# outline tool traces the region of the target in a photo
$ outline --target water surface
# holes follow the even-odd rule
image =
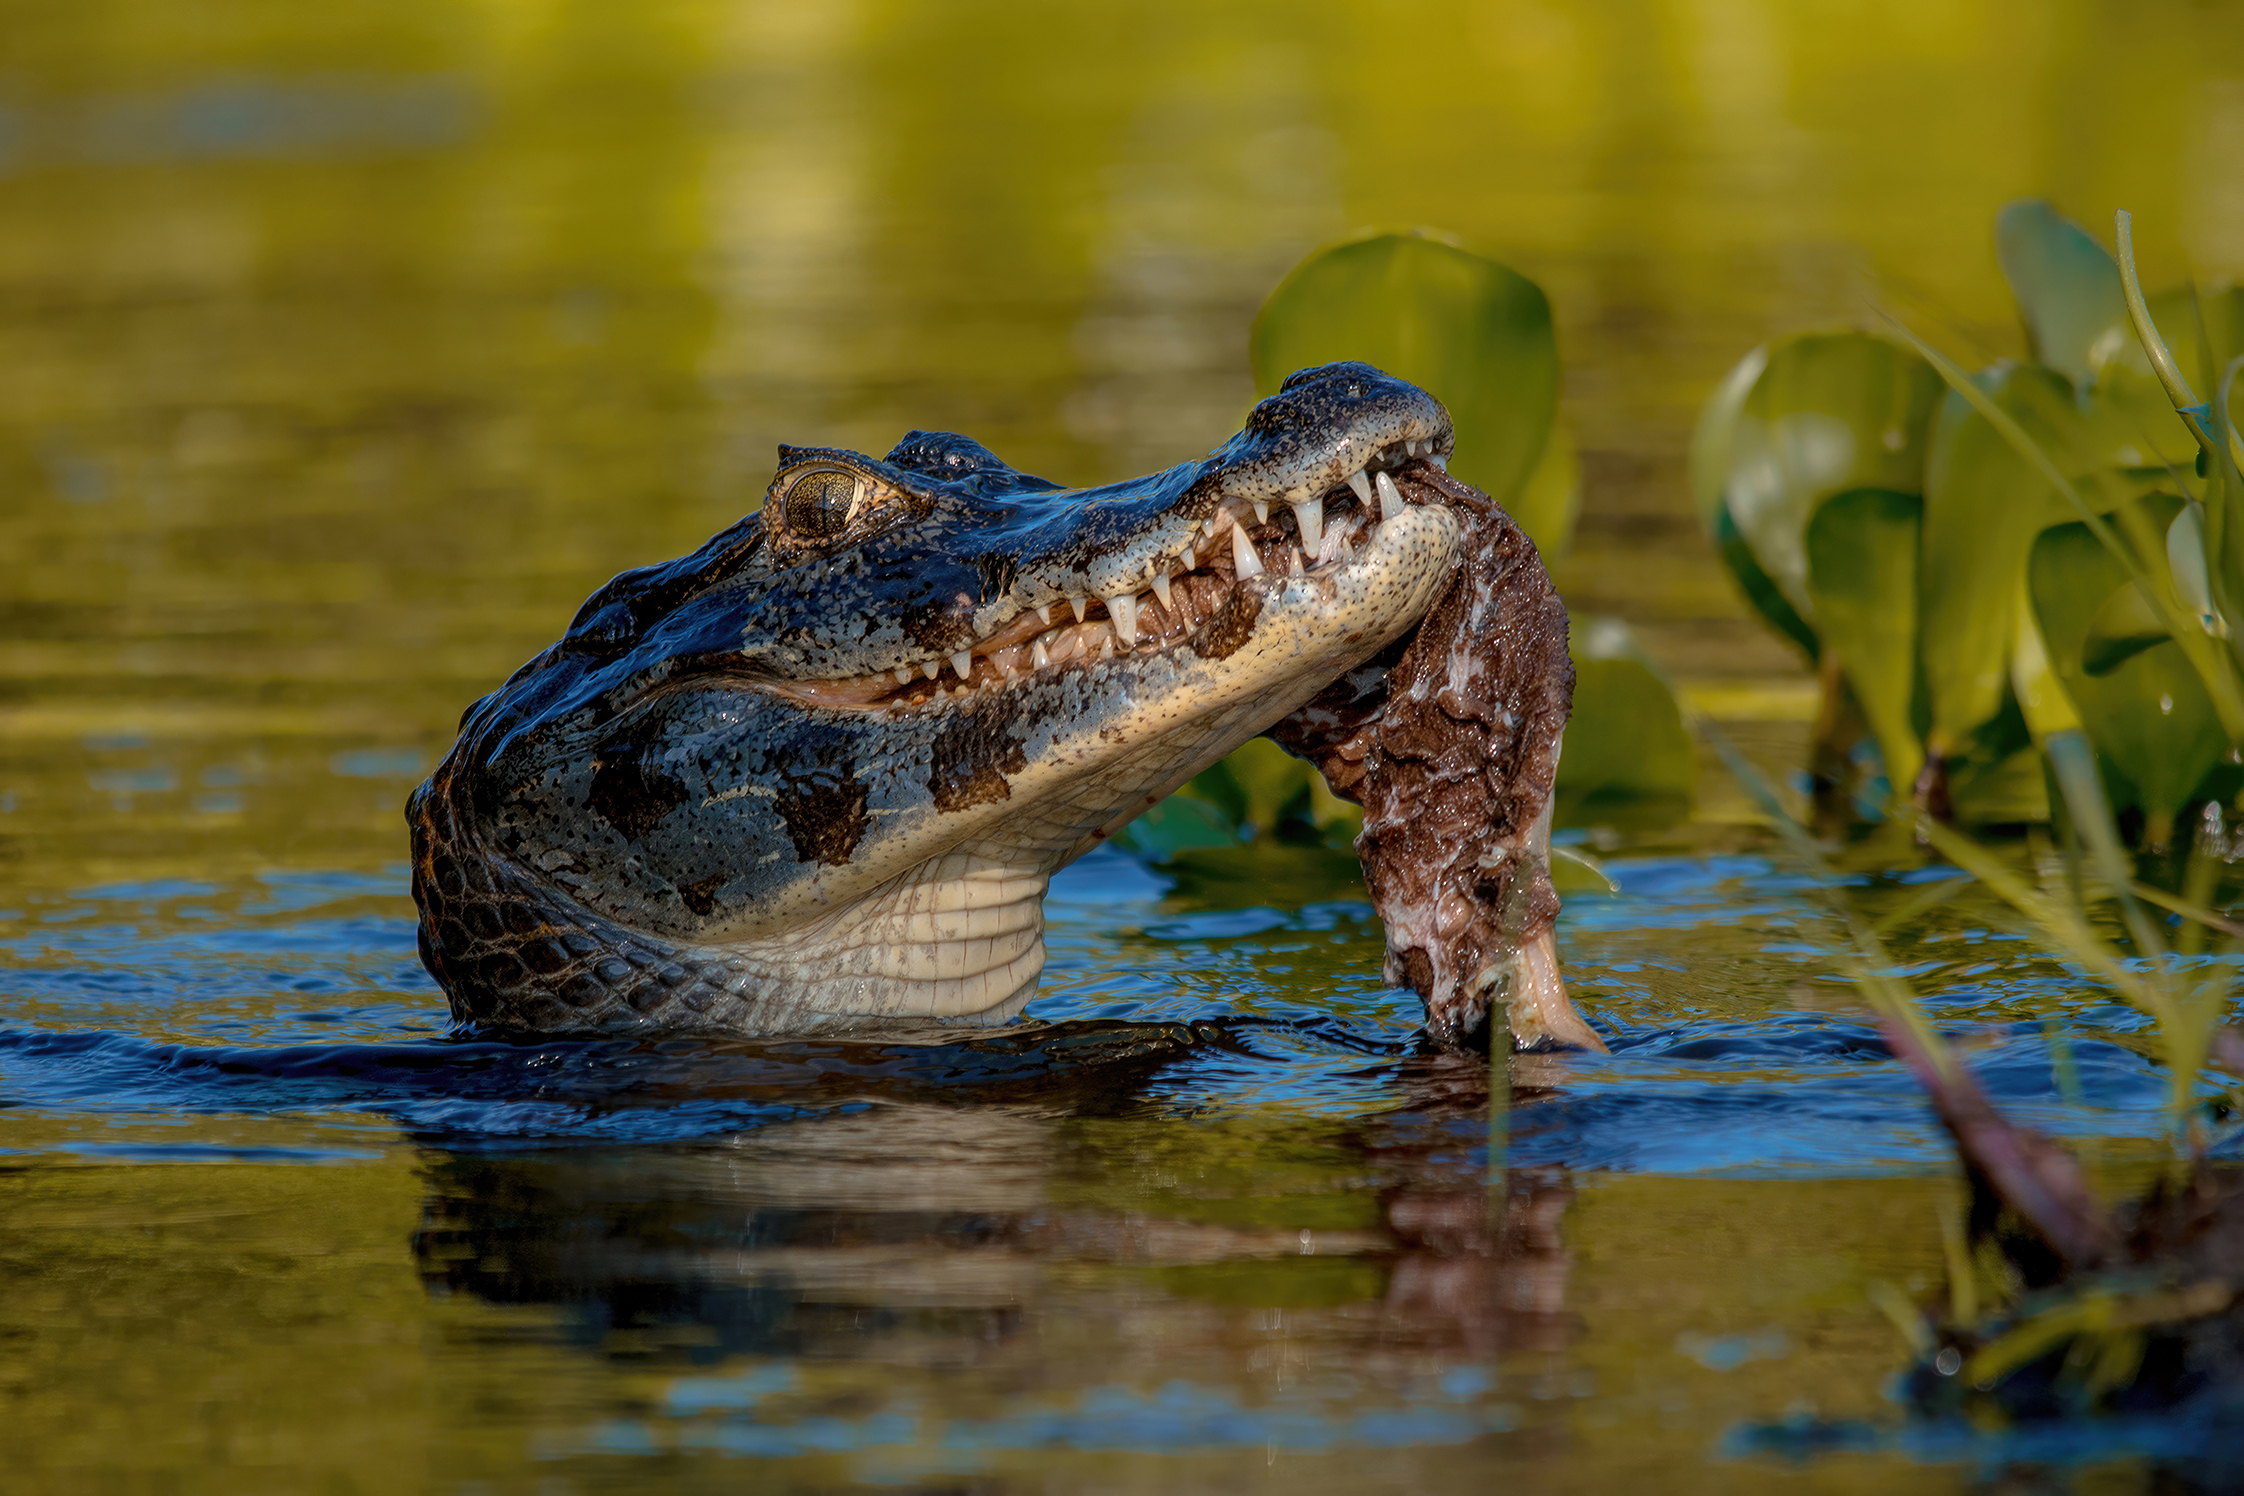
[[[1025,1025],[958,1044],[503,1044],[453,1037],[415,956],[399,808],[470,702],[545,643],[607,574],[684,551],[757,501],[778,441],[884,450],[909,427],[958,428],[1056,481],[1095,483],[1187,459],[1232,430],[1249,396],[1244,333],[1262,294],[1307,249],[1360,226],[1432,223],[1534,275],[1553,296],[1585,482],[1584,526],[1558,577],[1577,608],[1627,616],[1700,704],[1780,772],[1796,762],[1813,687],[1747,619],[1695,534],[1681,464],[1695,406],[1739,353],[1774,331],[1897,310],[1970,362],[2022,351],[1986,243],[2000,201],[2042,190],[2093,224],[2131,206],[2152,281],[2244,270],[2244,34],[2231,10],[2185,6],[1692,3],[1138,6],[657,4],[0,5],[0,1086],[0,1451],[9,1490],[1166,1490],[1964,1488],[2008,1456],[1908,1422],[1883,1391],[1906,1354],[1870,1293],[1934,1294],[1953,1164],[1915,1093],[1835,977],[1815,890],[1739,821],[1743,802],[1711,778],[1690,826],[1607,836],[1618,894],[1569,897],[1561,949],[1611,1057],[1522,1060],[1495,1157],[1483,1068],[1420,1050],[1415,999],[1379,986],[1379,928],[1345,857],[1254,847],[1156,869],[1102,853],[1054,885],[1050,976]],[[2080,1143],[2115,1188],[2160,1154],[2162,1080],[2142,1026],[1906,847],[1872,845],[1848,860],[1852,896],[1896,917],[1895,949],[2007,1111]],[[2157,1429],[2101,1434],[2034,1479],[2130,1490],[2175,1449]]]

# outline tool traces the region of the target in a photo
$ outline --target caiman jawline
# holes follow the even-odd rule
[[[916,713],[976,693],[1136,653],[1158,653],[1192,641],[1195,633],[1219,615],[1240,580],[1268,572],[1322,576],[1347,563],[1384,519],[1399,511],[1404,501],[1388,474],[1420,459],[1446,470],[1449,442],[1430,439],[1399,442],[1373,450],[1326,493],[1275,506],[1264,500],[1225,498],[1185,545],[1149,564],[1145,586],[1105,597],[1076,594],[1021,610],[995,631],[958,652],[871,676],[841,679],[756,681],[759,688],[815,707],[885,716]]]

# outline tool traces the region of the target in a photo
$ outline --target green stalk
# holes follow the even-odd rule
[[[2066,808],[2081,837],[2092,866],[2120,903],[2123,919],[2140,955],[2162,961],[2167,952],[2161,933],[2133,895],[2133,866],[2118,833],[2107,794],[2096,767],[2094,751],[2083,733],[2071,732],[2053,734],[2042,747],[2066,801]]]
[[[2131,213],[2121,208],[2115,218],[2119,268],[2131,324],[2172,404],[2208,456],[2216,458],[2226,448],[2233,462],[2244,466],[2244,443],[2234,430],[2219,431],[2211,406],[2197,398],[2151,316],[2136,273],[2131,234]]]
[[[1941,855],[1968,872],[2037,925],[2062,958],[2070,960],[2164,1025],[2173,1013],[2163,993],[2147,983],[2090,929],[2078,908],[2058,904],[2030,886],[1999,859],[1966,836],[1905,805],[1895,805],[1894,814],[1913,817],[1917,831]]]
[[[1954,1059],[1925,1016],[1911,987],[1891,974],[1895,966],[1876,932],[1837,890],[1836,884],[1809,832],[1783,804],[1774,785],[1728,738],[1708,721],[1697,717],[1692,724],[1723,760],[1734,780],[1754,799],[1778,831],[1795,858],[1813,875],[1826,903],[1848,933],[1851,947],[1833,963],[1860,989],[1874,1011],[1905,1027],[1944,1076],[1954,1078]]]
[[[1508,1222],[1508,1127],[1511,1093],[1511,1063],[1513,1040],[1505,1004],[1492,1001],[1490,1016],[1490,1043],[1487,1210],[1491,1240],[1500,1248]]]

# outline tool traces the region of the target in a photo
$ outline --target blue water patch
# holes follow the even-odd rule
[[[1298,1452],[1463,1444],[1520,1427],[1520,1410],[1508,1404],[1472,1402],[1487,1385],[1465,1367],[1451,1373],[1461,1391],[1440,1401],[1368,1407],[1300,1393],[1261,1405],[1244,1404],[1233,1389],[1175,1379],[1151,1392],[1124,1386],[1091,1387],[1061,1406],[1028,1405],[988,1418],[938,1418],[906,1402],[856,1417],[783,1417],[760,1412],[760,1403],[798,1385],[793,1367],[764,1365],[735,1378],[691,1378],[672,1385],[658,1419],[610,1420],[571,1436],[548,1437],[532,1453],[542,1460],[592,1454],[658,1456],[690,1451],[766,1459],[857,1453],[895,1447],[955,1455],[1061,1448],[1081,1451],[1174,1454],[1244,1449]],[[979,1462],[952,1460],[946,1469],[979,1468]]]
[[[878,1100],[992,1101],[1039,1088],[1053,1096],[1126,1092],[1157,1108],[1276,1107],[1297,1115],[1419,1114],[1463,1156],[1485,1157],[1486,1061],[1424,1052],[1418,998],[1379,981],[1384,937],[1361,897],[1182,899],[1176,874],[1104,849],[1056,876],[1048,901],[1048,978],[1025,1023],[940,1043],[573,1040],[519,1045],[450,1034],[440,995],[420,967],[403,871],[273,871],[235,885],[166,879],[88,886],[0,928],[0,1094],[13,1108],[64,1117],[379,1115],[406,1133],[475,1148],[533,1141],[674,1141],[727,1136]],[[1891,1057],[1845,980],[1817,966],[1827,938],[1814,885],[1762,857],[1615,859],[1616,895],[1570,899],[1561,923],[1562,950],[1578,1003],[1611,1044],[1611,1053],[1518,1059],[1507,1152],[1512,1164],[1751,1176],[1910,1173],[1949,1167],[1950,1154],[1913,1081]],[[2164,1137],[2165,1076],[2145,1054],[2144,1019],[2022,941],[1967,918],[1927,928],[1895,950],[1940,1022],[1971,1041],[1970,1066],[2005,1113],[2057,1135]]]

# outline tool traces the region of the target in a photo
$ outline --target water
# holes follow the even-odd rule
[[[1617,858],[1618,895],[1570,899],[1562,948],[1582,1006],[1614,1044],[1612,1057],[1523,1057],[1492,1225],[1484,1069],[1415,1045],[1416,998],[1379,987],[1377,922],[1339,859],[1270,847],[1157,874],[1108,851],[1063,874],[1051,898],[1053,977],[1026,1027],[953,1044],[560,1041],[526,1046],[445,1037],[398,871],[76,888],[10,913],[8,1022],[0,1027],[5,1259],[16,1287],[0,1306],[0,1370],[24,1489],[199,1470],[214,1483],[351,1484],[409,1454],[408,1486],[717,1484],[738,1461],[779,1461],[794,1486],[1019,1487],[1438,1487],[1504,1468],[1567,1484],[1789,1481],[1800,1459],[1845,1485],[1925,1449],[1881,1389],[1907,1356],[1867,1297],[1877,1281],[1923,1295],[1941,1282],[1936,1203],[1951,1191],[1949,1155],[1912,1085],[1814,955],[1828,935],[1804,881],[1755,854]],[[2164,1088],[2136,1022],[2070,981],[1961,888],[1898,944],[1947,1021],[1978,1036],[1977,1073],[2010,1114],[2092,1141],[2109,1167],[2156,1153]],[[2086,1105],[2065,1102],[2037,1014],[2061,1012]],[[1779,1436],[1810,1413],[1860,1447],[1833,1454]],[[1859,887],[1867,907],[1894,909],[1920,891],[1908,876]]]
[[[1404,19],[1336,6],[1072,7],[386,4],[43,7],[0,4],[0,1109],[0,1485],[9,1490],[1161,1490],[1965,1488],[2010,1458],[2062,1487],[2135,1489],[2204,1430],[2118,1425],[2027,1448],[1910,1422],[1883,1391],[1907,1354],[1871,1292],[1937,1293],[1953,1162],[1917,1096],[1832,971],[1819,902],[1710,776],[1691,825],[1594,841],[1621,892],[1568,897],[1561,954],[1612,1056],[1522,1059],[1493,1188],[1484,1070],[1419,1048],[1415,999],[1379,986],[1379,929],[1346,858],[1257,846],[1153,869],[1102,853],[1055,884],[1049,976],[1025,1026],[955,1044],[501,1044],[453,1038],[415,957],[399,807],[470,701],[543,645],[609,572],[684,551],[755,502],[778,441],[884,449],[909,426],[964,429],[1030,471],[1085,484],[1166,466],[1228,433],[1249,398],[1244,331],[1263,292],[1309,247],[1360,225],[1435,222],[1534,275],[1553,295],[1586,488],[1583,528],[1558,577],[1574,606],[1628,617],[1701,706],[1778,772],[1796,766],[1813,689],[1746,617],[1695,534],[1681,462],[1695,405],[1739,354],[1772,331],[1898,309],[1969,362],[2020,351],[1986,239],[2001,200],[2041,189],[2094,224],[2129,205],[2152,282],[2244,270],[2237,18],[2204,8],[1969,5],[1855,12],[1770,3],[1415,5]],[[2113,1191],[2163,1157],[2162,1077],[2142,1022],[2042,955],[2001,910],[1896,844],[1872,841],[1846,858],[1851,897],[1896,919],[1893,948],[2007,1113],[2075,1141]]]

